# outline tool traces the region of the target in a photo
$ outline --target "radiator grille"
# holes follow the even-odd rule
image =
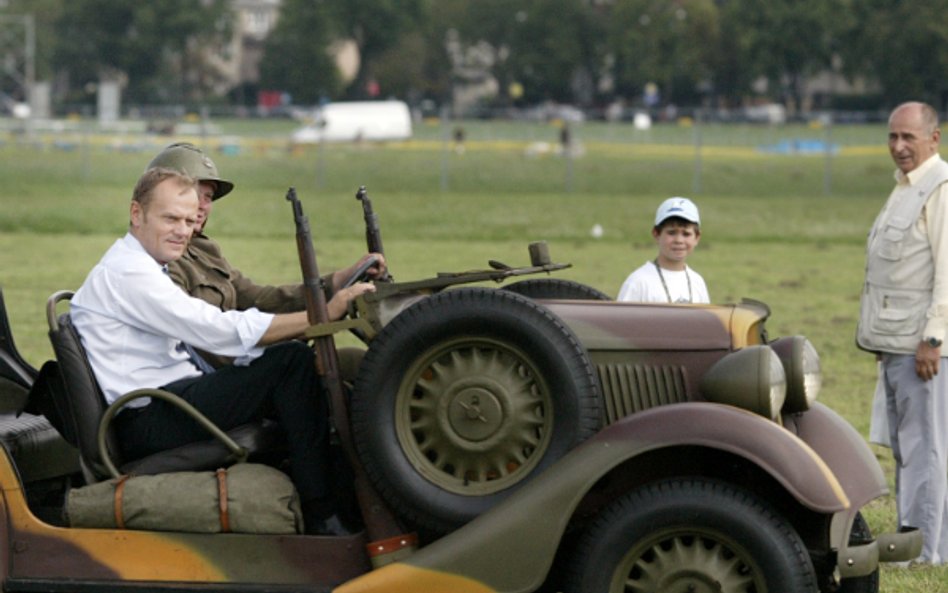
[[[681,366],[642,365],[636,364],[599,364],[598,371],[603,397],[604,424],[610,424],[621,418],[640,411],[657,406],[687,401],[685,369]]]

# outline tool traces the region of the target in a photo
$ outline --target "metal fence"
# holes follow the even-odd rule
[[[103,124],[84,118],[37,121],[0,119],[0,150],[31,150],[51,155],[70,155],[82,164],[81,177],[91,176],[99,155],[111,153],[154,153],[174,140],[190,140],[222,158],[292,159],[309,168],[317,187],[351,186],[354,176],[416,191],[469,192],[484,191],[597,192],[667,194],[775,193],[824,194],[860,191],[858,178],[848,174],[853,165],[889,168],[883,123],[836,123],[831,115],[799,123],[729,122],[688,116],[662,121],[636,119],[573,121],[564,118],[454,119],[447,116],[416,119],[411,140],[381,144],[293,144],[290,134],[299,124],[288,118],[210,118],[205,115],[166,120],[130,119]]]

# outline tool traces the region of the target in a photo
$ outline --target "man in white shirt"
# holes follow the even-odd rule
[[[691,200],[683,197],[673,197],[664,201],[657,210],[652,235],[659,249],[656,258],[644,264],[630,274],[621,286],[617,301],[665,303],[710,303],[710,298],[703,277],[686,265],[686,260],[700,241],[700,219],[697,207]]]
[[[161,388],[182,396],[224,430],[265,416],[275,418],[287,435],[291,475],[301,498],[308,533],[345,533],[331,500],[327,404],[320,396],[312,351],[304,343],[295,341],[309,325],[305,312],[272,315],[255,309],[226,312],[182,292],[167,275],[166,265],[184,253],[196,222],[198,203],[195,180],[169,169],[149,169],[139,180],[132,195],[129,234],[115,242],[88,276],[71,301],[71,316],[108,403],[136,388]],[[134,400],[116,416],[115,425],[123,451],[130,459],[207,438],[207,432],[176,408],[162,400]],[[239,359],[236,363],[206,375],[197,368],[190,346]],[[330,302],[330,317],[341,317],[348,300],[375,288],[369,283],[357,283]]]
[[[948,166],[939,155],[940,131],[937,112],[925,103],[909,102],[898,106],[889,117],[888,149],[896,167],[895,186],[872,227],[867,243],[867,263],[857,331],[857,345],[877,355],[881,369],[880,379],[885,391],[889,443],[896,463],[896,483],[899,526],[921,528],[924,540],[920,561],[935,564],[948,563],[948,362],[943,344],[948,328]]]

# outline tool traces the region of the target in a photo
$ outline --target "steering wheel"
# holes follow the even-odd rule
[[[379,258],[373,255],[360,264],[343,285],[342,288],[347,288],[358,282],[367,281],[373,279],[367,274],[367,270],[379,263]],[[356,328],[351,328],[350,332],[366,344],[368,341],[363,331]],[[347,313],[353,319],[357,317],[357,311],[354,301],[350,301]]]
[[[371,256],[363,262],[357,268],[345,282],[342,287],[343,288],[349,287],[358,282],[368,281],[372,279],[367,273],[368,270],[379,263],[379,258],[375,256]]]

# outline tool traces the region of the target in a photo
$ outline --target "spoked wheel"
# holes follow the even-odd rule
[[[675,480],[646,486],[623,496],[602,512],[581,539],[570,567],[566,591],[596,593],[642,593],[660,591],[686,591],[696,593],[815,593],[817,589],[815,572],[803,543],[789,524],[750,493],[720,482],[701,480]]]
[[[501,341],[481,337],[447,340],[426,352],[407,370],[394,405],[400,412],[395,419],[398,442],[409,461],[426,479],[447,491],[469,495],[483,495],[498,492],[516,483],[539,464],[541,456],[534,453],[548,449],[553,431],[553,396],[540,371],[526,353]]]
[[[434,532],[448,531],[484,512],[598,429],[600,422],[598,385],[586,353],[570,329],[547,309],[519,295],[494,289],[464,288],[441,293],[418,302],[394,318],[370,344],[354,388],[351,408],[353,435],[361,459],[373,483],[394,510],[415,525]]]

